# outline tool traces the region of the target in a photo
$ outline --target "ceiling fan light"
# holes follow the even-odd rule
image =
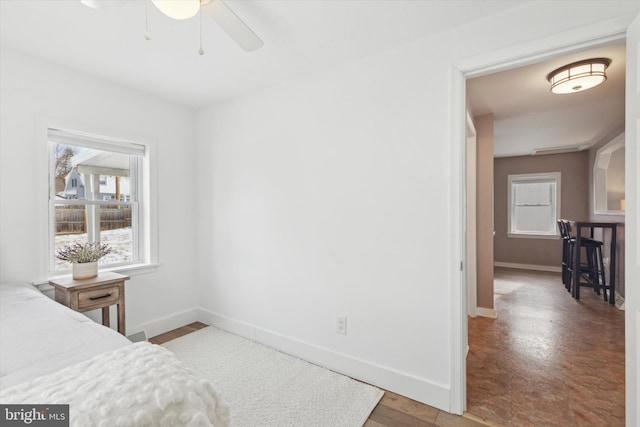
[[[169,17],[174,19],[181,20],[190,18],[194,16],[198,13],[200,6],[200,0],[151,0],[154,5],[162,12]]]
[[[605,71],[612,61],[606,58],[594,58],[569,64],[559,68],[553,71],[547,75],[547,79],[551,84],[551,92],[558,94],[563,94],[579,92],[592,88],[602,83],[607,79]]]
[[[120,7],[127,2],[125,0],[80,0],[81,3],[93,9],[101,11],[109,11],[114,10]]]

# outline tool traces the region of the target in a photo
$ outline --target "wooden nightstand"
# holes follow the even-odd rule
[[[124,284],[130,277],[125,275],[109,272],[102,272],[96,277],[88,279],[76,280],[69,278],[58,279],[49,281],[49,284],[55,288],[55,300],[60,303],[76,311],[81,312],[102,308],[102,324],[108,327],[110,323],[109,306],[117,304],[118,324],[118,332],[126,336],[125,329],[125,295]]]

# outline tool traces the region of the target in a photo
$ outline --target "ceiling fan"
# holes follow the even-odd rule
[[[161,12],[174,19],[187,19],[192,17],[199,13],[203,13],[210,17],[222,30],[244,50],[248,52],[254,51],[263,46],[264,42],[221,0],[150,0]],[[80,0],[81,3],[96,10],[109,10],[117,8],[127,3],[127,0]]]

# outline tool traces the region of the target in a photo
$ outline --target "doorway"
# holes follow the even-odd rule
[[[499,71],[531,64],[543,60],[598,47],[625,40],[625,28],[620,28],[616,35],[612,37],[610,31],[605,34],[602,30],[595,27],[586,27],[581,31],[566,37],[564,41],[551,46],[546,42],[542,41],[536,45],[527,46],[523,55],[522,47],[506,49],[489,59],[478,58],[465,62],[464,66],[459,66],[460,75],[455,76],[454,83],[455,90],[459,92],[459,119],[453,132],[460,141],[466,141],[463,129],[460,123],[464,123],[463,105],[466,94],[464,88],[467,79]],[[465,350],[467,342],[466,328],[467,312],[466,272],[459,275],[461,279],[460,294],[454,296],[454,312],[461,316],[453,323],[457,331],[453,352],[460,364],[460,369],[452,373],[452,411],[461,413],[465,409],[466,401],[466,379]],[[461,198],[454,202],[454,211],[461,212],[461,222],[464,223],[466,206],[465,201]],[[456,154],[461,157],[454,156],[454,168],[464,168],[464,162],[459,163],[460,158],[464,159],[465,151],[463,144]],[[462,236],[461,249],[476,244]],[[456,181],[461,188],[464,184],[460,181]],[[465,253],[462,249],[463,258]]]
[[[529,287],[541,289],[537,282],[548,284],[552,281],[543,276],[523,287],[512,287],[518,282],[494,275],[494,266],[530,270],[560,272],[562,241],[554,236],[510,235],[509,216],[514,212],[509,207],[507,182],[511,176],[537,177],[542,174],[556,174],[558,184],[559,214],[547,219],[552,233],[557,230],[555,223],[558,217],[592,221],[591,180],[588,171],[592,169],[593,156],[588,151],[607,142],[612,134],[624,129],[624,67],[611,68],[606,84],[586,94],[557,95],[550,93],[544,76],[559,65],[593,57],[612,57],[615,64],[624,64],[625,50],[622,42],[556,57],[534,64],[467,80],[467,104],[473,113],[478,136],[478,148],[477,175],[478,297],[478,314],[499,319],[488,322],[470,318],[468,340],[470,348],[467,367],[467,404],[469,413],[506,425],[524,420],[540,411],[540,401],[549,405],[548,396],[538,392],[537,387],[546,389],[560,404],[565,403],[563,389],[574,382],[576,377],[562,374],[560,359],[575,360],[572,349],[558,344],[570,336],[565,329],[544,328],[568,313],[562,305],[549,304],[547,297],[552,294],[569,307],[574,305],[560,282],[545,293],[525,292]],[[611,319],[603,316],[611,325],[610,329],[620,332],[619,324],[624,325],[623,313],[613,313]],[[501,89],[514,86],[522,88],[513,101]],[[555,418],[539,418],[540,424],[550,425],[559,415],[547,410],[544,415]],[[540,347],[547,347],[549,353],[534,359],[522,356],[542,351]],[[613,352],[624,367],[624,349],[617,348]],[[554,372],[557,380],[543,381],[545,372]],[[540,366],[538,379],[525,367]],[[625,377],[619,372],[610,376],[623,385]],[[529,95],[524,87],[530,81],[535,81]],[[536,304],[536,315],[524,314]],[[616,396],[624,413],[624,397]],[[591,377],[582,372],[574,374],[586,380]],[[504,335],[512,339],[496,340],[495,335]],[[566,323],[580,333],[579,324]],[[467,172],[471,175],[473,166],[469,160]],[[580,318],[578,311],[570,313],[572,318]],[[587,130],[591,130],[591,140],[586,139]],[[519,304],[522,298],[527,298],[527,305]],[[514,315],[515,310],[524,311],[520,316]],[[479,336],[494,347],[484,345]],[[519,338],[511,338],[516,330]],[[601,419],[605,425],[612,420]],[[616,221],[625,222],[623,215]],[[488,382],[488,372],[494,377]],[[531,154],[542,150],[543,155]],[[531,397],[524,404],[526,394]],[[617,338],[624,340],[623,332]]]

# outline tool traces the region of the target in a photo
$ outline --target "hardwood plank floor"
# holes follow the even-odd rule
[[[482,427],[489,425],[480,420],[449,414],[432,407],[385,390],[385,394],[364,425],[366,427],[431,427],[435,426],[442,427]],[[162,344],[208,326],[200,322],[196,322],[148,339],[150,343]]]
[[[157,336],[148,339],[149,342],[160,345],[172,340],[191,333],[208,326],[208,325],[201,322],[195,322],[190,324]]]

